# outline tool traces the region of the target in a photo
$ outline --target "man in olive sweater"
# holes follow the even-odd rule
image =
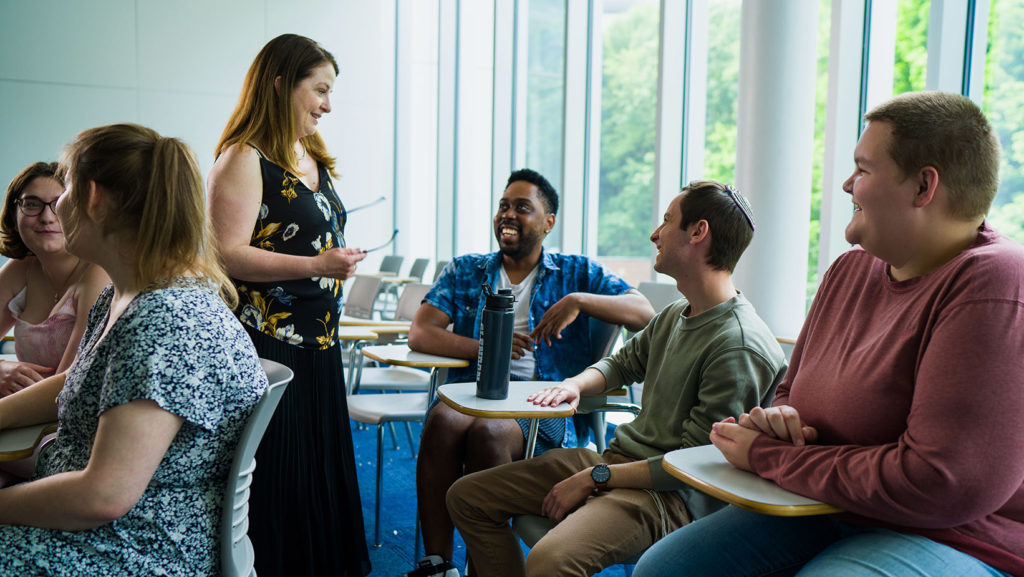
[[[707,444],[712,424],[770,402],[769,394],[783,377],[786,365],[782,350],[749,301],[734,288],[730,273],[753,236],[754,221],[745,199],[731,187],[708,181],[692,182],[671,203],[661,224],[650,237],[658,250],[654,270],[673,277],[684,297],[658,314],[644,330],[615,353],[576,376],[535,394],[530,400],[543,406],[566,402],[576,407],[582,394],[597,394],[643,380],[642,411],[633,422],[620,425],[603,456],[586,449],[556,449],[537,457],[466,476],[451,487],[447,499],[449,511],[468,548],[473,575],[590,575],[638,554],[669,532],[725,505],[678,482],[661,468],[662,455],[674,449]],[[525,562],[507,519],[520,514],[545,515],[558,524],[534,546]]]

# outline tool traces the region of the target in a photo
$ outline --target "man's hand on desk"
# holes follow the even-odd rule
[[[570,405],[574,410],[578,407],[580,396],[580,386],[571,378],[565,380],[561,383],[541,390],[529,396],[526,400],[540,406],[556,406],[564,402]]]
[[[795,409],[789,406],[780,406],[767,409],[756,407],[749,413],[743,413],[738,420],[730,417],[712,425],[710,437],[712,444],[720,450],[727,461],[742,470],[751,471],[749,460],[749,450],[755,439],[762,434],[800,446],[817,440],[817,431],[802,421]]]

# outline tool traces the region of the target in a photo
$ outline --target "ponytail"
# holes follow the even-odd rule
[[[105,213],[98,218],[102,234],[119,236],[133,247],[137,281],[141,285],[165,286],[176,276],[200,276],[208,278],[232,308],[237,304],[237,293],[221,266],[211,240],[212,236],[206,213],[203,183],[195,156],[187,145],[178,139],[162,137],[152,129],[132,124],[119,124],[86,130],[78,136],[65,155],[72,182],[70,202],[72,227],[66,233],[70,239],[76,232],[74,224],[81,221],[85,195],[91,180],[103,189]]]

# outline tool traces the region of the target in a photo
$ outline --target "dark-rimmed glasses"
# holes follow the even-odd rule
[[[27,216],[38,216],[43,212],[46,207],[49,207],[52,213],[56,216],[56,207],[59,197],[49,202],[44,202],[40,199],[36,197],[28,197],[15,200],[21,212]]]
[[[738,189],[736,189],[729,185],[724,185],[725,191],[736,205],[741,211],[750,226],[752,231],[756,229],[756,226],[751,207],[747,200]]]

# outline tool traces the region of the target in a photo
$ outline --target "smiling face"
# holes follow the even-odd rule
[[[493,220],[495,236],[502,254],[516,260],[521,259],[539,250],[546,235],[554,225],[556,216],[548,213],[536,186],[526,181],[517,181],[510,184],[504,192]]]
[[[32,216],[26,215],[19,209],[17,216],[18,231],[25,245],[33,254],[56,253],[64,250],[64,238],[60,224],[50,205],[43,207],[39,215]],[[62,184],[51,178],[38,177],[34,179],[26,186],[19,199],[32,199],[44,203],[49,203],[60,197],[63,191]]]
[[[330,96],[336,77],[333,65],[327,61],[312,70],[311,74],[297,83],[292,92],[292,105],[297,136],[299,138],[311,135],[317,131],[319,119],[331,111]]]
[[[846,242],[859,245],[870,253],[893,265],[899,265],[902,252],[907,250],[914,235],[910,216],[917,187],[916,179],[904,176],[887,151],[891,136],[891,127],[884,121],[869,122],[855,149],[855,171],[843,184],[843,190],[851,195],[854,206],[854,212],[845,231]]]
[[[680,263],[683,259],[683,252],[689,244],[689,236],[688,231],[681,228],[682,216],[681,207],[683,198],[687,193],[683,192],[670,202],[661,223],[650,236],[650,240],[655,244],[657,251],[654,267],[655,271],[675,278],[678,273]]]

